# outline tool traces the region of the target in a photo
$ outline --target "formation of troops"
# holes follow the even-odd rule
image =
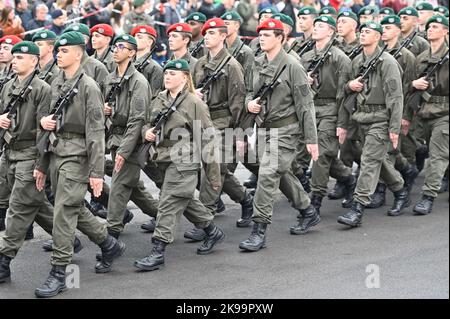
[[[272,222],[274,195],[279,189],[298,212],[297,221],[290,229],[292,235],[302,235],[321,222],[320,210],[324,197],[334,200],[343,199],[342,206],[349,210],[336,220],[347,227],[361,226],[364,209],[384,206],[386,188],[393,192],[394,202],[387,212],[388,216],[400,216],[411,204],[415,214],[426,215],[432,212],[433,201],[448,183],[449,137],[448,9],[425,3],[406,8],[395,14],[391,8],[364,7],[357,15],[349,11],[337,12],[332,8],[303,7],[298,14],[302,38],[289,38],[296,24],[286,15],[267,9],[259,13],[258,37],[247,44],[238,36],[242,18],[234,10],[209,20],[201,13],[192,13],[184,21],[166,28],[172,57],[162,67],[151,59],[158,33],[149,25],[137,25],[127,34],[115,37],[111,25],[99,24],[90,29],[84,24],[70,24],[59,38],[49,30],[37,31],[30,42],[11,35],[0,38],[0,142],[2,155],[0,165],[0,231],[5,230],[0,246],[0,284],[10,281],[12,261],[25,240],[33,237],[33,222],[38,224],[53,238],[42,247],[51,252],[51,272],[35,293],[37,297],[52,297],[65,290],[66,267],[82,248],[77,229],[99,246],[95,273],[110,273],[114,260],[123,254],[126,245],[118,238],[134,215],[126,207],[131,200],[150,220],[141,227],[152,234],[153,247],[148,255],[133,263],[141,271],[157,270],[163,266],[166,246],[174,241],[174,232],[182,214],[194,225],[183,236],[201,242],[197,254],[209,254],[226,235],[212,220],[226,209],[220,197],[224,193],[242,206],[242,214],[236,222],[236,227],[251,227],[250,236],[239,244],[241,250],[257,251],[265,247],[267,226]],[[277,134],[256,135],[257,161],[246,160],[255,155],[247,136],[227,144],[225,137],[227,128],[270,132],[276,130]],[[239,160],[225,162],[222,155],[231,151],[252,174],[242,186],[234,175]],[[421,169],[426,169],[421,199],[412,204],[409,193]],[[160,188],[159,201],[151,196],[141,179],[141,170]],[[190,133],[186,139],[170,139],[179,128]],[[200,141],[193,136],[199,122],[204,133]],[[337,180],[333,190],[328,194],[329,177]],[[95,52],[91,57],[86,52],[86,46],[90,41]],[[104,182],[105,174],[111,177],[110,186]],[[198,153],[203,153],[202,161],[194,160]],[[172,152],[175,147],[188,152]],[[89,190],[91,202],[84,200]],[[428,157],[429,165],[424,168],[424,160]],[[112,161],[104,157],[110,153]]]

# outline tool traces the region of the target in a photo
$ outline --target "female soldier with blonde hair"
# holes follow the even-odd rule
[[[152,102],[147,118],[147,123],[142,130],[142,136],[148,142],[159,141],[156,147],[157,155],[153,160],[154,173],[161,177],[161,192],[155,231],[152,241],[154,245],[150,255],[133,263],[138,269],[147,271],[159,269],[164,263],[164,253],[166,245],[173,242],[176,223],[182,213],[196,227],[203,229],[207,235],[202,245],[197,249],[197,253],[202,255],[210,253],[214,245],[222,241],[226,235],[212,222],[213,215],[194,195],[198,180],[198,171],[200,167],[200,161],[196,155],[200,152],[201,148],[194,133],[195,125],[200,126],[207,134],[202,135],[214,136],[214,130],[207,105],[195,95],[188,63],[181,58],[167,63],[164,68],[164,85],[166,89],[158,94]],[[213,187],[219,189],[221,181],[218,161],[207,159],[206,172],[208,178]],[[158,115],[163,113],[171,106],[175,107],[176,111],[170,115],[161,132],[155,130],[155,120]],[[209,139],[203,149],[218,154],[213,139]],[[178,136],[183,136],[179,141]]]

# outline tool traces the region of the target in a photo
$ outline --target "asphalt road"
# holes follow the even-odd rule
[[[217,246],[211,255],[201,256],[196,254],[197,243],[188,242],[183,237],[183,232],[190,227],[186,219],[181,218],[175,242],[166,249],[165,269],[147,273],[136,272],[133,261],[149,253],[151,235],[141,232],[140,224],[148,218],[131,205],[136,218],[127,226],[121,238],[128,245],[125,254],[115,262],[113,272],[102,275],[94,273],[96,246],[82,234],[81,239],[85,248],[72,260],[80,269],[80,287],[69,290],[55,298],[242,298],[449,298],[449,214],[448,193],[443,193],[436,199],[433,213],[428,216],[412,216],[412,207],[407,209],[404,215],[395,218],[386,216],[388,206],[375,210],[366,210],[362,227],[350,230],[336,222],[337,215],[346,212],[340,205],[340,201],[325,200],[321,212],[324,220],[305,236],[291,236],[288,227],[295,223],[296,212],[282,195],[276,195],[273,224],[268,227],[267,248],[255,253],[243,253],[238,249],[239,242],[247,238],[251,228],[235,228],[235,222],[239,215],[240,206],[224,196],[227,207],[226,213],[216,218],[216,223],[225,231],[227,238],[223,243]],[[36,226],[34,239],[25,244],[12,264],[12,283],[0,285],[0,298],[34,298],[34,289],[44,282],[50,269],[49,261],[50,255],[41,249],[42,242],[50,237]],[[412,196],[414,203],[420,198],[420,190],[423,180],[423,172],[417,180]],[[247,177],[248,172],[238,169],[237,176],[242,180]],[[147,184],[157,197],[158,192],[146,177]],[[392,204],[392,194],[388,192],[387,205]]]

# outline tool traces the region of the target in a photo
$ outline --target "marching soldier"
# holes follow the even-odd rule
[[[319,16],[329,16],[333,18],[336,21],[338,13],[337,12],[335,8],[331,6],[323,6],[319,12]]]
[[[414,69],[415,57],[408,49],[404,47],[400,50],[399,38],[401,33],[400,26],[400,18],[394,14],[390,16],[386,16],[380,23],[382,25],[383,29],[382,41],[387,45],[387,51],[396,58],[403,71],[402,85],[403,91],[405,95],[409,92],[412,80],[414,79]],[[415,164],[416,145],[414,142],[413,137],[400,134],[400,150],[396,157],[395,167],[400,171],[407,187],[411,190],[413,183],[419,172],[418,171]]]
[[[299,225],[291,227],[291,234],[304,234],[313,226],[320,222],[320,217],[315,210],[297,178],[292,174],[292,162],[295,157],[300,131],[304,134],[308,149],[311,153],[314,160],[318,158],[318,150],[314,106],[311,91],[307,81],[307,76],[302,66],[282,48],[285,36],[283,24],[279,20],[269,19],[258,26],[257,30],[264,54],[256,58],[253,69],[253,85],[247,95],[246,106],[249,114],[260,115],[264,119],[260,127],[266,130],[277,129],[276,137],[271,135],[267,136],[263,154],[261,158],[258,179],[258,184],[255,195],[252,219],[254,223],[252,231],[248,239],[240,243],[239,247],[244,250],[251,251],[258,251],[265,246],[267,225],[272,222],[274,195],[280,184],[281,178],[285,179],[290,187],[287,192],[282,191],[299,211]],[[257,92],[264,83],[269,83],[284,67],[285,71],[278,78],[281,82],[268,97],[266,114],[261,114],[262,106],[259,98],[253,99],[253,92]],[[277,151],[275,155],[270,153],[275,145]]]
[[[83,68],[87,75],[95,80],[98,85],[102,88],[105,80],[108,74],[108,71],[105,65],[93,57],[89,55],[85,52],[82,63]],[[79,23],[81,24],[72,24],[68,26],[68,27],[64,29],[63,33],[74,31],[78,32],[82,35],[85,40],[85,45],[87,46],[90,40],[90,31],[87,25]]]
[[[312,35],[314,24],[314,19],[319,15],[314,7],[306,6],[299,10],[297,15],[299,19],[299,27],[303,34],[301,40],[297,40],[297,48],[296,52],[304,51],[302,52],[305,53],[311,50],[312,46]],[[305,44],[311,43],[311,45],[305,48]],[[301,54],[300,55],[301,58]]]
[[[223,20],[219,18],[214,18],[207,21],[202,29],[202,33],[205,39],[205,45],[208,49],[208,54],[199,59],[196,65],[193,80],[197,88],[196,92],[207,103],[212,121],[216,130],[220,132],[222,140],[221,149],[222,160],[220,164],[221,183],[222,187],[217,190],[213,188],[207,178],[202,177],[200,188],[200,201],[214,213],[218,210],[217,206],[222,190],[228,194],[233,201],[241,204],[242,216],[251,216],[252,204],[252,197],[239,182],[235,176],[228,170],[227,159],[232,153],[232,145],[226,145],[225,132],[226,128],[234,128],[244,104],[245,94],[244,76],[242,67],[236,59],[232,57],[224,46],[227,33],[227,28]],[[202,81],[222,66],[223,73],[218,80],[212,82],[207,90],[202,93]],[[185,232],[184,236],[189,239],[202,241],[206,234],[200,229],[196,228]],[[227,59],[227,64],[223,66]]]
[[[1,82],[0,94],[7,82],[11,80],[14,75],[11,64],[14,57],[11,52],[14,45],[22,41],[19,37],[12,35],[8,35],[0,38],[0,61],[4,66],[0,73],[0,84]],[[6,214],[9,205],[10,191],[7,180],[7,174],[8,168],[4,156],[0,156],[0,231],[5,231],[5,224]],[[2,151],[0,148],[0,154]]]
[[[351,198],[357,181],[352,174],[351,168],[345,166],[338,158],[339,146],[346,139],[348,118],[342,118],[349,113],[342,112],[345,93],[344,88],[350,77],[350,59],[339,49],[333,46],[336,27],[336,22],[331,16],[323,15],[315,19],[312,38],[315,42],[314,48],[303,55],[302,62],[308,73],[309,82],[315,94],[314,100],[319,146],[319,159],[313,163],[311,184],[312,192],[311,203],[319,214],[323,198],[327,193],[329,177],[331,176],[344,185],[344,192],[347,199]],[[322,58],[322,65],[313,65]]]
[[[419,36],[414,36],[414,31],[416,31],[418,23],[418,19],[419,15],[416,9],[412,7],[406,7],[398,12],[398,16],[400,17],[401,21],[401,36],[404,41],[412,37],[414,37],[408,49],[416,56],[427,50],[429,47],[428,41]]]
[[[17,254],[23,243],[27,231],[34,220],[48,233],[52,234],[53,214],[51,206],[45,198],[45,193],[37,190],[33,177],[33,170],[38,154],[36,147],[37,133],[41,117],[49,111],[51,93],[49,85],[35,76],[39,55],[39,49],[33,42],[23,41],[13,46],[11,52],[14,56],[12,63],[16,78],[5,85],[0,98],[0,103],[4,108],[0,120],[0,126],[5,135],[1,142],[5,142],[4,158],[7,169],[7,185],[10,192],[8,221],[5,235],[0,246],[0,284],[10,280],[10,262]]]
[[[102,251],[102,259],[95,267],[96,273],[103,273],[111,271],[113,259],[122,254],[126,246],[108,234],[105,224],[100,223],[84,206],[84,198],[87,191],[87,184],[91,185],[94,196],[99,196],[102,190],[104,170],[104,156],[105,144],[104,133],[103,98],[100,89],[94,80],[86,75],[81,64],[85,53],[85,40],[79,32],[66,32],[60,36],[55,44],[58,60],[58,66],[62,71],[52,83],[52,98],[51,107],[57,106],[61,107],[65,106],[61,120],[56,121],[53,114],[41,118],[40,125],[45,131],[52,132],[50,140],[57,141],[49,144],[48,151],[35,166],[34,175],[38,191],[42,191],[44,187],[47,171],[50,171],[52,188],[55,195],[55,200],[52,238],[53,236],[52,268],[49,276],[45,283],[35,291],[36,297],[52,297],[65,290],[66,266],[71,262],[73,251],[73,243],[76,227],[94,242],[99,245]]]
[[[154,98],[162,88],[163,82],[163,72],[161,66],[152,59],[152,50],[155,46],[157,35],[155,29],[147,25],[142,25],[134,28],[131,32],[131,36],[135,37],[137,44],[137,51],[134,66],[138,71],[142,73],[149,83],[151,88],[152,98]]]
[[[113,53],[114,61],[117,65],[116,71],[108,75],[105,85],[104,96],[108,95],[114,85],[122,84],[116,97],[116,104],[113,110],[109,102],[105,103],[104,112],[111,122],[107,135],[106,146],[111,152],[114,168],[109,196],[107,221],[108,225],[108,233],[117,239],[124,228],[124,220],[127,204],[140,178],[140,167],[137,161],[137,150],[140,144],[139,134],[145,120],[145,110],[151,101],[152,92],[148,82],[143,75],[134,68],[133,62],[137,49],[137,43],[135,38],[129,35],[123,35],[115,38],[113,45]],[[151,216],[156,217],[154,210]]]
[[[54,59],[54,44],[57,37],[55,33],[51,31],[47,30],[43,30],[38,32],[33,36],[32,40],[38,47],[40,51],[39,66],[40,73],[39,78],[43,80],[50,85],[54,79],[58,76],[59,70],[56,64],[56,59]]]
[[[124,15],[124,24],[123,29],[126,34],[130,34],[132,29],[138,26],[145,25],[149,25],[153,24],[152,18],[147,14],[145,12],[145,8],[146,0],[134,0],[133,5],[134,9]]]
[[[258,14],[258,23],[260,24],[264,22],[268,19],[272,17],[272,15],[278,12],[278,11],[271,7],[261,10]],[[249,47],[253,50],[255,57],[259,56],[262,52],[259,43],[259,37],[255,37],[249,44]]]
[[[213,223],[213,214],[194,194],[198,182],[199,158],[194,154],[202,149],[202,145],[197,145],[198,140],[193,137],[194,121],[200,122],[202,129],[208,132],[207,137],[214,136],[214,128],[209,113],[207,105],[196,96],[186,60],[171,60],[164,66],[164,83],[165,89],[154,99],[147,115],[146,125],[142,128],[142,136],[147,143],[154,143],[158,134],[161,142],[156,145],[156,158],[150,160],[157,162],[157,168],[163,177],[156,227],[152,240],[153,246],[150,255],[134,262],[134,266],[141,270],[149,271],[158,269],[164,265],[164,259],[165,247],[174,241],[174,235],[177,222],[182,214],[197,227],[203,229],[206,234],[204,242],[197,250],[197,254],[204,255],[209,254],[215,245],[221,242],[225,237],[224,232]],[[208,161],[206,172],[207,177],[214,190],[219,191],[221,183],[221,174],[217,159]],[[157,115],[167,111],[172,106],[176,108],[176,112],[169,116],[165,123],[163,132],[155,130],[155,120]],[[181,129],[188,131],[190,138],[184,138],[180,141],[171,139],[171,133]],[[217,153],[213,139],[205,142],[204,147]],[[172,151],[174,147],[188,151],[183,151],[181,156],[172,156],[181,153]]]
[[[358,96],[356,100],[356,111],[352,116],[360,125],[363,141],[360,172],[353,198],[351,209],[348,213],[338,217],[338,222],[353,227],[361,225],[364,207],[371,202],[371,195],[375,190],[378,181],[380,177],[394,193],[394,204],[389,212],[396,213],[409,205],[409,196],[408,191],[400,174],[394,167],[388,152],[396,149],[398,145],[398,139],[403,108],[402,71],[396,60],[389,54],[381,51],[378,45],[383,32],[381,25],[375,22],[367,22],[360,27],[360,41],[363,46],[363,52],[352,61],[352,75],[355,79],[348,82],[346,86],[347,92],[357,92]],[[368,67],[372,61],[378,67],[367,70],[369,74],[367,82],[358,75],[362,67]]]
[[[404,130],[407,132],[413,113],[416,113],[417,120],[421,122],[423,131],[421,134],[428,141],[429,149],[429,166],[426,168],[424,185],[422,188],[422,199],[415,206],[413,210],[418,215],[426,215],[431,213],[434,199],[436,198],[444,175],[449,163],[449,138],[448,134],[449,126],[449,57],[448,46],[446,42],[446,38],[449,26],[448,19],[442,16],[435,15],[428,20],[426,27],[427,33],[427,37],[430,42],[430,48],[417,57],[415,66],[416,78],[412,83],[413,88],[421,94],[420,106],[415,103],[408,105],[408,115],[406,118]],[[429,77],[423,76],[424,72],[429,72],[439,61],[443,61],[442,65]]]
[[[376,6],[366,6],[362,8],[358,11],[359,23],[361,25],[369,21],[374,21],[374,22],[378,21],[379,8]]]
[[[189,52],[188,48],[192,38],[192,29],[189,24],[185,23],[178,23],[171,26],[167,29],[167,33],[168,37],[169,47],[173,54],[170,60],[181,59],[187,61],[189,65],[191,74],[194,70],[197,59],[192,56]]]
[[[192,39],[190,43],[189,50],[191,54],[192,54],[194,58],[198,59],[206,54],[207,50],[204,45],[203,41],[203,37],[201,33],[203,26],[207,19],[207,18],[203,13],[197,12],[193,12],[185,18],[184,22],[190,24],[192,31]],[[195,52],[191,51],[195,50]]]
[[[243,68],[244,72],[244,77],[246,89],[249,87],[249,77],[251,73],[251,69],[254,59],[253,51],[246,45],[242,41],[239,36],[239,32],[242,21],[241,17],[238,13],[234,11],[224,13],[221,17],[227,27],[227,36],[226,41],[228,52],[233,55]]]
[[[295,50],[290,50],[291,46],[289,44],[288,40],[291,33],[294,27],[294,22],[290,16],[280,13],[274,13],[271,18],[274,19],[280,20],[283,24],[285,36],[285,40],[283,44],[283,47],[285,51],[292,55],[299,61],[300,61],[300,57],[296,52]]]
[[[114,30],[110,25],[106,24],[97,24],[90,29],[90,33],[91,37],[92,47],[95,51],[93,57],[103,63],[106,67],[109,73],[113,72],[115,68],[114,60],[113,59],[111,49],[111,43],[113,40],[114,34]]]
[[[384,7],[379,9],[378,19],[380,22],[387,16],[395,15],[395,14],[394,10],[390,7]]]
[[[340,41],[339,41],[337,46],[348,56],[353,52],[353,50],[359,46],[359,40],[356,32],[358,24],[358,18],[354,12],[348,11],[340,12],[337,19],[337,32],[340,37]]]
[[[433,5],[431,3],[425,2],[424,2],[417,4],[416,9],[419,15],[418,20],[418,28],[417,30],[419,35],[426,39],[427,39],[426,34],[426,24],[429,19],[435,14]]]

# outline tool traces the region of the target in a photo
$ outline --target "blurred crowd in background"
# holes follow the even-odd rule
[[[117,36],[127,32],[127,17],[134,11],[145,14],[158,33],[158,41],[154,56],[155,60],[163,62],[167,56],[167,37],[165,31],[167,26],[180,22],[190,13],[198,11],[203,13],[208,18],[219,17],[228,10],[236,10],[244,20],[240,30],[241,36],[253,37],[257,35],[255,31],[258,21],[258,12],[268,7],[276,8],[280,12],[288,15],[296,22],[298,18],[297,13],[304,6],[313,6],[319,9],[325,6],[332,6],[339,11],[351,10],[357,14],[361,8],[367,5],[374,5],[380,7],[392,7],[396,13],[404,7],[413,5],[424,0],[281,0],[146,0],[143,5],[135,6],[135,1],[131,0],[49,0],[45,1],[37,0],[0,0],[0,36],[7,35],[17,35],[26,40],[30,40],[34,32],[44,27],[53,31],[58,35],[71,23],[77,22],[86,24],[90,27],[100,23],[110,24],[114,29]],[[435,6],[440,5],[448,7],[448,0],[428,0]],[[293,30],[292,35],[294,37],[301,35],[297,24],[297,28]]]

